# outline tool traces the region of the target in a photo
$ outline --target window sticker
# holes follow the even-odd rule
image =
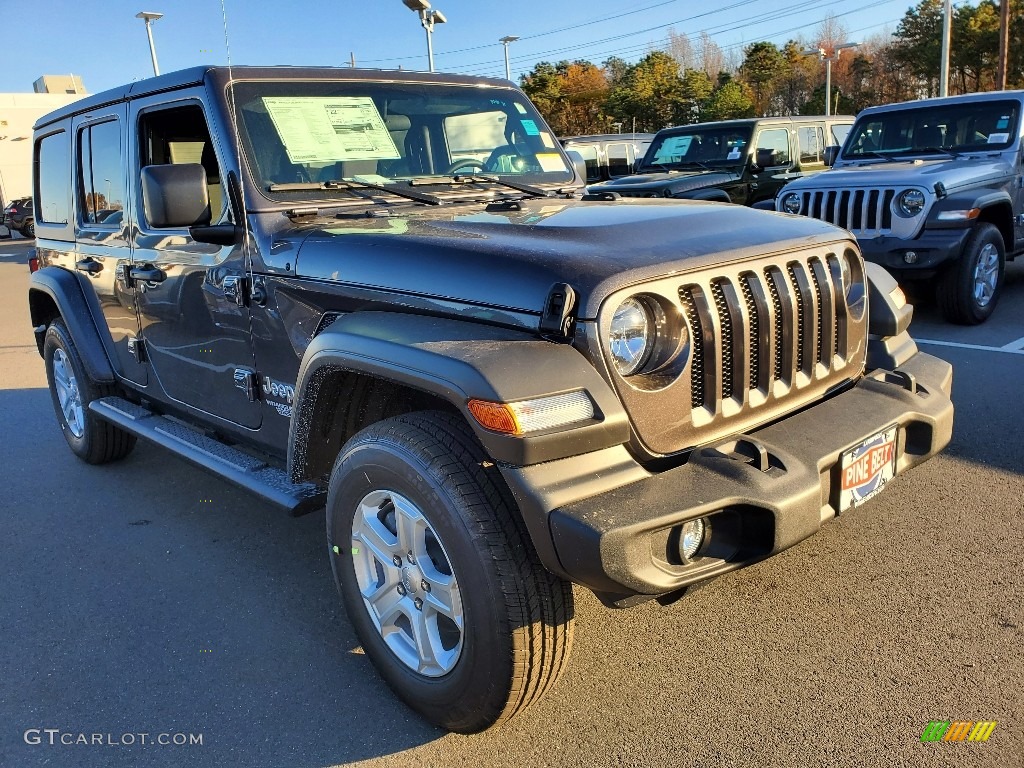
[[[382,159],[398,159],[400,155],[371,97],[340,97],[264,97],[263,102],[284,145],[290,162],[295,163]]]
[[[545,147],[553,149],[555,148],[555,144],[553,138],[549,133],[545,132],[541,132],[540,135],[541,140]]]
[[[1009,139],[1009,133],[993,133],[988,136],[988,144],[1002,143],[1006,143]]]
[[[1001,116],[996,125],[997,130],[1003,130],[1009,127],[1009,116]]]
[[[523,119],[521,122],[522,125],[527,134],[531,136],[537,136],[541,134],[534,120]]]
[[[656,153],[655,162],[678,162],[682,157],[686,155],[693,140],[693,135],[684,135],[680,136],[673,136],[666,138]]]
[[[728,154],[726,160],[739,160],[741,155],[739,147],[733,147]]]
[[[515,101],[514,105],[517,111],[521,114],[527,114],[527,111],[525,107],[521,104]]]
[[[560,172],[566,170],[564,162],[559,154],[549,153],[541,153],[536,155],[537,160],[544,172]]]

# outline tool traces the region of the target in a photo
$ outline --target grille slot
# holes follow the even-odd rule
[[[858,189],[854,190],[809,190],[801,193],[801,212],[805,215],[830,222],[847,229],[858,235],[876,235],[888,233],[892,227],[892,215],[891,206],[896,193],[895,189]]]
[[[692,290],[685,288],[680,290],[680,297],[691,333],[692,342],[691,373],[691,407],[695,409],[703,406],[705,402],[704,395],[704,334],[701,316],[697,309]]]
[[[760,310],[754,297],[752,285],[757,279],[753,273],[746,273],[740,276],[741,291],[743,296],[749,318],[749,337],[748,354],[750,363],[748,386],[751,390],[759,387],[760,359],[762,351],[760,340],[761,336]]]

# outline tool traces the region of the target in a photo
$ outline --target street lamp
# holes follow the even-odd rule
[[[855,48],[859,44],[851,43],[844,43],[833,47],[833,51],[831,55],[826,54],[825,48],[811,49],[802,51],[802,55],[813,55],[817,56],[826,63],[825,109],[825,116],[831,116],[831,66],[833,61],[838,61],[842,50],[846,49]]]
[[[432,33],[435,24],[439,24],[446,23],[447,19],[441,11],[435,9],[431,9],[429,0],[402,0],[403,4],[411,10],[418,13],[422,25],[426,32],[427,40],[428,60],[429,72],[435,72],[434,68],[432,42]]]
[[[154,75],[158,76],[160,74],[155,49],[151,27],[151,23],[163,17],[163,14],[155,12],[148,12],[144,11],[136,14],[136,17],[144,20],[146,28],[151,55]]]
[[[519,39],[519,36],[509,36],[501,37],[499,40],[504,46],[504,55],[506,79],[511,80],[508,44]]]

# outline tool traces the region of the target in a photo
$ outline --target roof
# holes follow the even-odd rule
[[[794,123],[830,121],[847,121],[853,124],[855,117],[851,115],[821,115],[813,116],[794,115],[792,116],[784,116],[737,119],[680,125],[662,129],[658,133],[671,134],[675,132],[684,132],[697,128],[704,129],[712,127],[720,128],[752,126],[759,123]]]
[[[620,141],[631,142],[653,140],[655,133],[616,133],[614,134],[601,134],[587,135],[563,137],[559,139],[563,144],[571,142],[576,143],[586,143],[599,142]]]
[[[1020,101],[1024,100],[1024,90],[1007,91],[995,91],[915,100],[865,108],[860,115],[914,108],[919,108],[991,101],[1014,100]]]
[[[232,67],[214,66],[197,66],[137,81],[83,98],[66,107],[55,110],[41,117],[34,126],[35,130],[72,115],[93,110],[113,103],[186,87],[200,85],[208,81],[217,87],[239,80],[301,80],[322,79],[345,80],[378,80],[392,82],[427,82],[463,85],[488,85],[505,88],[515,87],[509,80],[464,75],[397,70],[363,69],[344,67],[282,66],[261,67],[241,66]]]

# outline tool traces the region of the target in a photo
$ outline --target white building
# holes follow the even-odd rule
[[[36,81],[35,88],[49,87],[51,92],[19,93],[0,93],[0,208],[14,198],[31,196],[32,192],[32,128],[37,119],[51,111],[81,98],[87,94],[78,77],[66,76],[45,76]]]

